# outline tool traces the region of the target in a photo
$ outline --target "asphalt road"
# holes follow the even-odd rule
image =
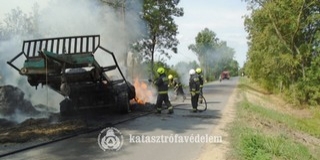
[[[52,159],[56,160],[63,159],[106,159],[125,160],[129,159],[134,160],[149,159],[154,160],[171,159],[175,160],[180,159],[189,160],[193,160],[198,158],[203,146],[207,143],[214,143],[218,146],[224,137],[220,135],[213,135],[212,131],[219,122],[222,110],[224,109],[229,98],[237,83],[238,78],[232,78],[229,80],[225,80],[221,82],[217,82],[207,83],[204,87],[203,91],[208,105],[207,111],[199,113],[190,113],[191,108],[190,95],[183,103],[180,99],[171,102],[175,107],[174,114],[168,116],[166,109],[160,115],[152,114],[113,126],[119,133],[114,129],[107,133],[108,130],[100,131],[84,135],[80,135],[76,137],[44,146],[5,157],[2,159],[30,159],[45,160]],[[116,149],[119,140],[123,142],[118,151],[110,150],[110,148]],[[112,140],[107,142],[107,148],[101,148],[98,143],[102,146],[105,139]],[[111,136],[111,139],[105,136],[107,135]],[[100,139],[98,139],[100,133]]]

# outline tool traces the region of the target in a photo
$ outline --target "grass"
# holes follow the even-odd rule
[[[243,126],[243,123],[236,122],[232,127],[231,134],[233,141],[232,143],[235,151],[234,156],[238,159],[262,160],[281,159],[285,159],[308,160],[315,160],[316,158],[312,155],[307,147],[300,143],[296,142],[282,134],[275,136],[269,136],[248,126]]]
[[[316,113],[310,118],[301,118],[295,117],[291,115],[281,113],[271,109],[264,108],[263,106],[258,106],[260,105],[253,104],[245,100],[241,104],[242,107],[248,112],[254,113],[255,114],[262,118],[271,120],[271,121],[283,124],[293,129],[307,133],[318,138],[320,138],[320,120],[318,112],[314,112]]]
[[[267,131],[253,125],[252,121],[268,122],[269,125],[280,125],[294,131],[305,133],[318,138],[320,137],[320,114],[317,108],[312,117],[304,118],[295,117],[292,115],[281,113],[271,109],[250,102],[244,97],[242,101],[237,104],[237,118],[231,125],[229,131],[231,138],[231,144],[233,147],[233,157],[237,157],[234,159],[255,159],[259,160],[264,159],[283,159],[312,160],[319,156],[320,147],[318,146],[311,147],[296,140],[291,136],[287,136],[286,130],[280,131],[270,129],[267,133]],[[262,91],[253,87],[244,79],[240,79],[239,87],[240,91],[240,95],[244,95],[243,93],[249,90],[258,91]]]

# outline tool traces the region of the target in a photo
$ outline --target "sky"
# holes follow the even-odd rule
[[[244,20],[243,16],[250,13],[246,9],[246,3],[241,0],[181,0],[178,6],[184,8],[184,16],[176,18],[176,22],[178,25],[178,29],[179,33],[178,37],[180,42],[178,50],[179,54],[173,56],[170,61],[171,62],[175,63],[176,60],[191,61],[197,58],[191,50],[188,50],[188,46],[191,44],[195,44],[195,38],[199,32],[206,28],[214,32],[219,39],[227,42],[227,45],[235,50],[235,54],[234,58],[239,64],[241,68],[246,60],[246,53],[248,49],[247,42],[247,34],[244,29]]]
[[[221,40],[227,42],[227,45],[235,50],[235,54],[234,58],[239,64],[241,68],[246,60],[246,53],[248,49],[247,42],[247,34],[244,29],[244,21],[243,16],[249,13],[246,9],[246,3],[241,0],[180,0],[179,7],[184,8],[184,16],[175,19],[178,26],[178,38],[180,42],[178,49],[178,54],[174,55],[168,61],[169,64],[175,64],[180,61],[193,61],[197,59],[194,53],[190,50],[188,50],[188,46],[195,43],[195,36],[205,28],[207,28],[216,33],[217,37]],[[3,21],[5,14],[18,7],[28,14],[36,1],[40,5],[40,10],[46,7],[48,0],[0,0],[0,20]]]

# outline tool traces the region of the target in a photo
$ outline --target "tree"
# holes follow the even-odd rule
[[[278,92],[276,91],[285,92],[292,99],[301,102],[308,102],[311,96],[320,103],[320,90],[310,90],[308,85],[318,86],[320,82],[309,81],[312,76],[315,76],[313,70],[316,70],[313,66],[318,59],[319,50],[320,4],[319,0],[275,0],[271,1],[265,0],[246,0],[252,11],[251,15],[246,18],[245,23],[246,29],[249,34],[249,48],[246,69],[252,78],[271,91]],[[311,91],[312,96],[309,95]]]
[[[194,52],[197,56],[200,63],[201,69],[202,67],[204,71],[204,75],[205,79],[208,79],[207,72],[207,68],[210,68],[207,66],[208,62],[208,56],[215,52],[216,46],[218,42],[218,38],[217,38],[215,33],[207,28],[205,28],[205,29],[198,33],[196,37],[195,38],[195,44],[192,44],[187,47]]]
[[[231,64],[233,60],[234,53],[234,49],[228,47],[226,42],[225,41],[221,41],[217,38],[215,33],[207,28],[205,28],[205,29],[198,33],[198,34],[195,38],[195,44],[191,44],[188,48],[194,52],[197,56],[200,63],[200,67],[203,68],[205,80],[212,80],[218,77],[222,71],[227,69],[230,70],[232,66]]]
[[[159,52],[160,54],[164,54],[165,56],[170,57],[169,50],[173,51],[173,53],[177,53],[177,46],[179,42],[176,36],[178,33],[178,26],[174,21],[174,17],[181,17],[184,13],[182,8],[178,8],[177,6],[180,0],[144,0],[143,9],[143,18],[147,23],[149,37],[148,35],[142,44],[146,45],[148,51],[144,53],[151,58],[151,68],[154,69],[154,56],[155,52]]]
[[[35,19],[38,14],[39,13],[34,13],[34,15],[28,15],[22,12],[22,11],[19,7],[15,9],[12,9],[10,13],[7,13],[4,20],[3,19],[4,24],[2,26],[1,24],[0,31],[1,38],[0,40],[3,40],[8,39],[15,35],[26,36],[31,35],[31,33],[34,33],[36,28],[35,27],[36,23],[34,22],[36,21]],[[34,9],[34,11],[37,11],[37,9]],[[36,7],[37,7],[37,5],[33,6]]]

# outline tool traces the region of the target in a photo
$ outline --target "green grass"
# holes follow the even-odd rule
[[[244,98],[245,99],[237,104],[237,119],[230,126],[229,132],[231,136],[231,143],[233,147],[233,156],[237,159],[253,159],[261,160],[268,159],[281,159],[312,160],[319,156],[320,147],[316,146],[313,148],[309,148],[303,144],[292,138],[292,136],[286,136],[286,130],[280,131],[275,131],[271,133],[266,133],[266,131],[254,126],[249,125],[253,123],[248,123],[248,121],[256,120],[264,122],[268,122],[269,125],[280,125],[287,128],[291,128],[291,130],[306,133],[315,137],[320,137],[320,114],[319,109],[314,109],[313,116],[308,118],[299,118],[292,115],[281,113],[250,102]],[[256,90],[250,86],[248,80],[240,79],[239,87],[241,96],[245,90]]]
[[[312,155],[307,147],[300,143],[298,143],[281,134],[277,136],[269,136],[261,132],[247,126],[245,126],[241,123],[233,123],[231,131],[232,139],[232,144],[234,148],[234,155],[237,159],[241,159],[248,160],[246,159],[255,160],[284,159],[307,160],[311,160],[316,159]]]

